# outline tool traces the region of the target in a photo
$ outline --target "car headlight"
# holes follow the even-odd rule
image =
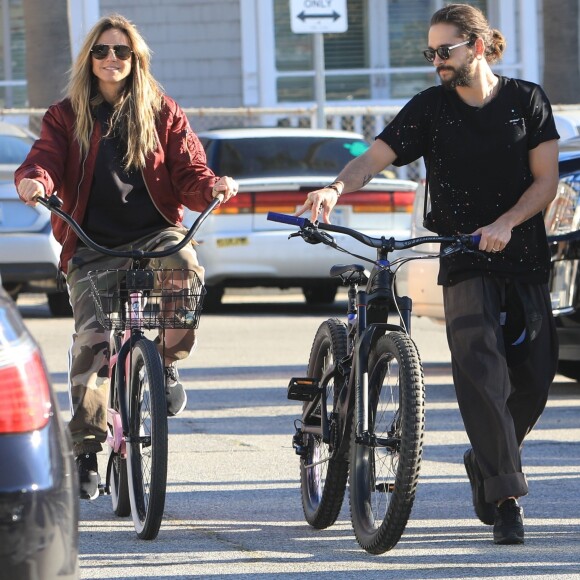
[[[546,230],[548,235],[556,235],[568,233],[579,229],[580,221],[580,173],[574,173],[560,179],[556,197],[547,208],[544,219]]]

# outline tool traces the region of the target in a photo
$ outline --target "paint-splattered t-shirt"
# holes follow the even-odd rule
[[[405,165],[423,156],[430,165],[429,186],[432,206],[431,215],[435,231],[442,235],[469,233],[493,222],[515,204],[533,181],[529,163],[529,151],[543,142],[559,138],[549,102],[542,89],[534,83],[500,76],[497,96],[482,108],[467,105],[456,93],[440,86],[427,89],[412,98],[377,138],[387,143],[397,154],[395,165]],[[461,253],[441,258],[438,284],[451,285],[484,272],[494,276],[514,277],[524,281],[539,283],[548,282],[550,258],[543,219],[540,213],[513,229],[510,241],[503,252],[486,255]],[[439,102],[439,113],[434,121]]]

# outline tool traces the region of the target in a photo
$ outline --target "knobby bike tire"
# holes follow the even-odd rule
[[[122,458],[119,454],[115,453],[112,447],[108,447],[109,459],[112,463],[108,482],[110,490],[113,512],[120,517],[125,517],[130,515],[131,511],[128,482],[127,467],[126,458]],[[118,412],[120,411],[119,400],[119,395],[115,375],[115,370],[114,366],[111,371],[109,398],[109,407]],[[114,335],[112,342],[111,349],[113,353],[118,352],[120,344],[117,344],[117,340]],[[108,427],[113,434],[113,426],[108,424]]]
[[[127,443],[127,460],[132,517],[135,529],[139,538],[149,540],[157,538],[163,515],[166,491],[168,458],[167,404],[165,394],[165,377],[161,358],[154,343],[146,338],[141,338],[133,345],[130,378],[130,388],[128,396],[129,418],[129,435]]]
[[[335,408],[343,382],[331,380],[326,388],[327,411],[331,427],[330,442],[324,442],[321,436],[303,432],[303,444],[307,451],[300,461],[301,487],[302,504],[306,521],[315,528],[322,529],[334,524],[341,510],[348,476],[348,452],[340,458],[335,452],[340,431],[339,418]],[[339,319],[329,319],[321,324],[316,333],[311,350],[307,373],[309,377],[320,378],[327,367],[345,357],[347,353],[347,331],[345,326]]]
[[[393,548],[402,536],[412,509],[421,465],[425,420],[425,394],[422,365],[415,345],[409,336],[401,332],[392,332],[379,338],[369,356],[369,430],[383,445],[370,446],[355,442],[356,425],[353,425],[353,435],[351,443],[350,478],[349,482],[351,519],[357,541],[362,548],[373,554],[381,554]],[[401,443],[393,445],[393,437]],[[384,440],[391,439],[388,446]]]

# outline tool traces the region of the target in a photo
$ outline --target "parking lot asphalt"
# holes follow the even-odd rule
[[[299,415],[299,403],[285,399],[288,377],[303,374],[314,333],[322,319],[342,315],[342,305],[317,310],[303,305],[300,295],[287,292],[261,298],[243,293],[227,295],[221,314],[203,315],[199,331],[199,350],[179,368],[190,398],[185,413],[170,420],[169,484],[164,521],[158,539],[147,543],[136,538],[130,518],[115,518],[108,497],[81,504],[80,538],[81,578],[94,580],[221,578],[232,580],[325,578],[340,579],[430,579],[465,578],[580,579],[580,399],[580,385],[558,375],[554,383],[546,411],[525,444],[522,454],[531,494],[521,500],[525,512],[526,542],[523,546],[497,546],[492,543],[491,529],[478,521],[473,513],[470,490],[461,457],[468,444],[455,400],[443,327],[421,319],[414,320],[414,337],[422,354],[427,388],[427,426],[422,469],[415,505],[404,535],[394,550],[379,556],[368,555],[356,543],[349,520],[348,493],[337,523],[327,530],[314,530],[304,522],[300,500],[298,459],[291,446],[293,422]],[[21,312],[44,351],[63,411],[68,418],[66,353],[72,328],[70,319],[50,319],[41,301],[22,301]],[[106,455],[102,452],[99,465],[104,476]]]

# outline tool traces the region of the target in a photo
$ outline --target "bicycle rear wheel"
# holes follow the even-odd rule
[[[129,416],[129,435],[127,443],[127,461],[131,510],[135,529],[139,538],[150,540],[157,536],[163,516],[167,480],[168,446],[167,411],[165,395],[165,378],[160,355],[152,341],[142,337],[133,346],[128,398]]]
[[[339,458],[336,452],[340,432],[339,419],[336,407],[340,391],[345,381],[329,380],[325,393],[330,434],[329,441],[324,441],[321,435],[303,432],[303,446],[307,449],[300,462],[302,503],[306,521],[315,528],[322,529],[334,524],[341,510],[347,481],[348,469],[348,452]],[[315,336],[311,350],[308,368],[308,377],[320,378],[330,366],[346,356],[347,352],[347,333],[345,325],[339,319],[330,319],[321,324]],[[320,426],[322,407],[321,403],[310,418],[305,420],[305,425],[312,424]]]
[[[372,441],[371,446],[354,442],[355,427],[351,444],[350,483],[350,497],[351,519],[357,541],[363,549],[372,554],[380,554],[393,548],[402,536],[412,509],[420,470],[424,432],[424,389],[422,365],[414,342],[403,332],[392,332],[379,339],[369,355],[369,429]]]
[[[113,448],[109,446],[109,459],[111,466],[108,476],[108,480],[111,496],[113,511],[118,517],[127,517],[131,512],[129,494],[126,458],[122,458],[119,454],[114,452]],[[120,413],[118,385],[116,384],[115,371],[113,367],[110,379],[111,383],[109,395],[109,407]],[[113,337],[112,352],[118,352],[119,347],[116,337]],[[107,425],[113,434],[113,425]]]

